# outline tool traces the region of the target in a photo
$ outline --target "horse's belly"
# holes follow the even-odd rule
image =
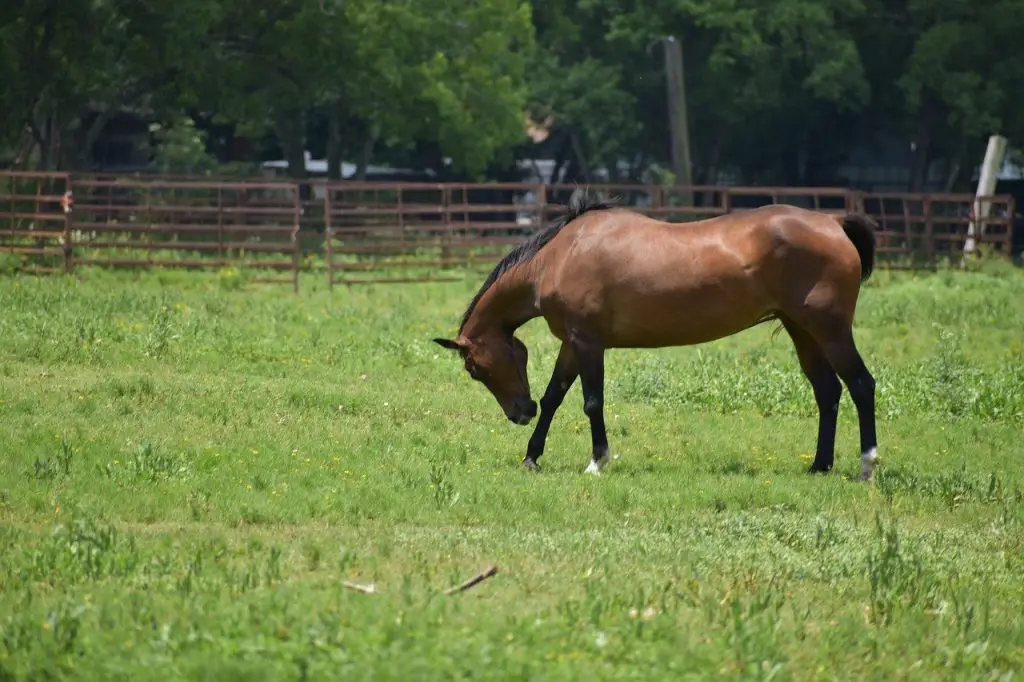
[[[657,347],[694,344],[708,342],[734,334],[748,328],[771,310],[770,302],[746,281],[722,281],[715,283],[639,291],[632,289],[621,291],[606,291],[607,314],[603,316],[602,335],[607,347]]]
[[[634,236],[617,239],[608,233],[581,252],[551,279],[549,291],[553,305],[542,306],[553,330],[561,328],[561,322],[575,318],[599,334],[605,347],[658,347],[704,343],[745,330],[776,307],[760,281],[760,270],[771,241],[752,237],[743,230],[730,233],[728,241],[717,235],[712,238],[674,230],[654,232],[641,242]]]

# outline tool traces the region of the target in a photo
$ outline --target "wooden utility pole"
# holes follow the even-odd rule
[[[980,172],[973,208],[963,252],[962,266],[966,264],[966,259],[975,251],[975,238],[984,236],[985,224],[991,209],[991,201],[982,201],[980,197],[991,197],[995,192],[999,171],[1004,161],[1007,144],[1007,138],[997,135],[992,135],[989,139],[985,156]]]
[[[663,41],[668,98],[668,109],[672,146],[672,160],[676,186],[692,186],[692,167],[689,138],[683,55],[681,42],[673,36],[667,36]],[[692,193],[686,192],[683,198],[685,204],[693,205]]]

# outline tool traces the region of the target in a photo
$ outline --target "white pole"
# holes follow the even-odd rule
[[[962,265],[966,263],[967,257],[975,251],[975,236],[980,237],[984,235],[985,224],[991,209],[991,201],[982,201],[980,197],[989,197],[994,194],[997,182],[998,173],[1003,163],[1007,146],[1007,139],[999,135],[992,135],[989,139],[985,156],[980,172],[972,214],[964,247]]]

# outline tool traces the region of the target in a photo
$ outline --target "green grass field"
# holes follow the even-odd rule
[[[703,347],[611,353],[607,371],[607,418],[614,459],[600,479],[582,475],[591,448],[578,382],[557,415],[539,476],[520,468],[530,430],[506,422],[493,398],[430,338],[451,334],[479,279],[444,284],[368,286],[327,292],[321,277],[304,279],[301,292],[209,274],[168,273],[134,276],[91,271],[80,278],[0,279],[0,680],[588,679],[1010,679],[1024,667],[1024,273],[998,268],[971,273],[877,274],[863,290],[856,327],[859,348],[877,379],[881,465],[874,487],[859,482],[855,410],[844,392],[834,474],[814,477],[804,474],[815,445],[816,409],[785,332],[773,338],[770,324]],[[524,327],[535,397],[543,390],[558,346],[539,319]],[[499,574],[460,595],[443,593],[493,563]],[[376,585],[374,595],[345,588],[344,581]]]

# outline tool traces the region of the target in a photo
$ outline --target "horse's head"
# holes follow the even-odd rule
[[[528,351],[525,345],[511,333],[495,332],[471,340],[461,335],[454,340],[435,338],[434,342],[445,348],[457,351],[464,361],[466,370],[473,379],[482,382],[495,398],[510,421],[520,425],[527,425],[537,414],[537,404],[531,398],[527,372]]]

